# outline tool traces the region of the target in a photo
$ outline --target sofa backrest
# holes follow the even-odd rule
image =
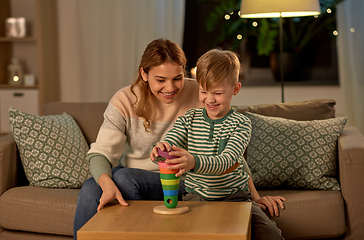
[[[250,112],[262,115],[268,116],[279,117],[301,121],[316,120],[320,120],[327,119],[335,117],[335,107],[336,101],[328,99],[317,99],[305,101],[284,103],[272,104],[264,104],[252,106],[232,106],[235,110],[241,113]]]
[[[266,104],[251,106],[233,106],[233,108],[239,112],[244,113],[247,111],[263,115],[270,116],[280,117],[297,120],[318,120],[331,118],[335,117],[335,107],[336,102],[334,100],[322,99],[288,103]],[[95,142],[99,129],[103,121],[103,114],[107,106],[108,102],[92,102],[88,103],[74,102],[51,102],[53,103],[48,103],[43,106],[44,114],[47,115],[58,115],[65,112],[72,116],[78,124],[83,132],[86,139],[89,144]]]
[[[72,116],[78,124],[84,135],[89,145],[95,141],[99,130],[103,122],[103,114],[107,106],[108,102],[94,102],[86,103],[64,102],[51,102],[53,103],[48,103],[43,106],[43,110],[45,115],[58,115],[64,113],[64,112]]]

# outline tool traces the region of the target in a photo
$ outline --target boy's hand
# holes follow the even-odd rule
[[[155,161],[155,157],[156,157],[160,156],[158,154],[158,149],[162,150],[163,151],[169,151],[167,152],[171,151],[172,148],[168,142],[158,142],[153,148],[150,154],[150,157],[152,161]]]
[[[193,155],[188,152],[187,150],[174,146],[171,148],[175,151],[168,153],[172,156],[175,156],[179,158],[177,158],[169,160],[166,161],[167,164],[176,164],[169,167],[169,169],[180,169],[180,170],[176,175],[176,177],[179,177],[191,169],[195,168],[196,161]]]
[[[286,201],[287,200],[283,197],[279,196],[270,196],[260,197],[260,196],[255,187],[252,179],[250,175],[249,174],[248,187],[252,195],[252,200],[259,204],[262,210],[264,211],[268,209],[269,213],[270,213],[271,217],[278,216],[279,216],[280,209],[284,209],[284,201]]]
[[[259,204],[262,209],[263,210],[269,209],[268,210],[270,214],[272,216],[270,217],[279,216],[279,208],[282,209],[284,209],[284,204],[283,202],[287,200],[283,197],[279,196],[266,196],[261,198],[255,199],[253,199],[255,202]]]

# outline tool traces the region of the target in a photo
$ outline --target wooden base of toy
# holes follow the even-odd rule
[[[169,215],[170,214],[182,214],[188,212],[189,210],[188,206],[178,206],[175,208],[168,208],[164,205],[158,205],[160,206],[156,206],[153,210],[154,213],[159,214]]]

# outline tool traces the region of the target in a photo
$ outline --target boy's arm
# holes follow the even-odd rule
[[[243,159],[241,163],[248,174],[250,173],[249,169],[246,164],[242,157],[248,144],[250,140],[251,134],[251,126],[250,121],[244,121],[234,129],[224,149],[220,154],[207,156],[198,154],[192,154],[195,158],[196,162],[195,171],[197,173],[201,173],[219,175],[225,174],[232,171],[239,165],[237,161],[239,159]]]
[[[172,129],[170,129],[163,140],[163,141],[167,142],[170,146],[176,146],[180,148],[185,148],[185,147],[187,143],[187,137],[188,131],[187,133],[186,119],[186,115],[183,116],[179,117],[178,117],[173,126]]]
[[[154,162],[155,162],[155,158],[159,156],[157,151],[160,149],[163,151],[170,151],[172,150],[172,146],[177,146],[182,148],[186,145],[187,139],[187,131],[185,125],[185,116],[180,116],[182,117],[178,117],[172,128],[168,132],[162,141],[159,142],[152,146],[150,150],[150,159]]]

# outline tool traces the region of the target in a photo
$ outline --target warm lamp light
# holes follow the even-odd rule
[[[319,0],[274,0],[276,1],[268,0],[242,0],[241,5],[240,17],[247,18],[279,18],[280,16],[285,17],[297,17],[317,15],[321,13],[320,9]]]
[[[299,17],[317,15],[321,13],[320,7],[319,0],[274,0],[276,1],[268,0],[241,0],[240,18],[279,18],[279,28],[280,50],[280,75],[281,79],[282,99],[282,104],[284,101],[284,83],[282,58],[283,50],[283,42],[282,17]]]

